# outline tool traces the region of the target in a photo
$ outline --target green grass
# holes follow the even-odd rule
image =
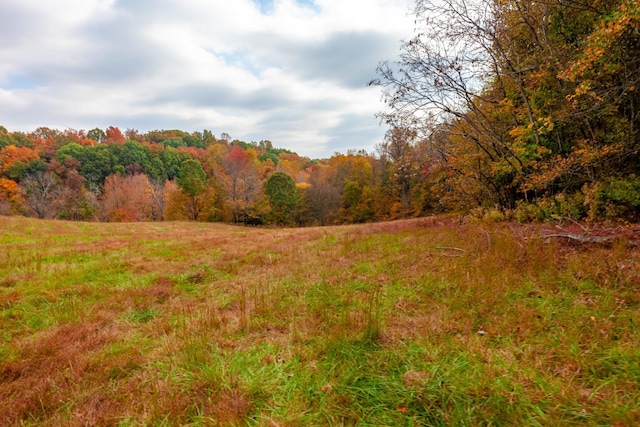
[[[531,229],[511,224],[448,225],[422,221],[311,229],[249,229],[213,224],[166,223],[118,224],[90,224],[2,217],[0,229],[0,425],[118,425],[359,426],[540,425],[632,426],[640,423],[640,262],[640,251],[621,242],[611,247],[574,247],[536,238]]]

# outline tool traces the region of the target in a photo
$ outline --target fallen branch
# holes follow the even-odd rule
[[[583,233],[588,233],[589,231],[589,229],[573,219],[569,217],[563,217],[563,218],[568,220],[575,224],[576,225],[581,228]]]
[[[612,241],[617,237],[613,236],[588,236],[576,234],[571,234],[560,233],[556,234],[551,234],[542,236],[543,238],[556,237],[565,238],[585,243],[603,243]]]
[[[543,239],[554,238],[562,238],[577,242],[583,244],[594,244],[609,245],[618,237],[614,236],[588,236],[576,234],[560,233],[558,234],[549,234],[540,236],[538,237]]]

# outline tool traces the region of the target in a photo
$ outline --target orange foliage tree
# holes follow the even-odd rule
[[[0,176],[0,214],[11,214],[19,211],[23,201],[18,184],[14,181]]]
[[[38,152],[27,147],[17,147],[14,145],[9,145],[0,149],[0,173],[6,173],[10,167],[17,163],[21,163],[25,166],[28,165],[31,160],[37,160],[41,158]]]
[[[147,176],[143,174],[138,174],[130,176],[123,176],[119,174],[111,174],[105,179],[104,190],[101,201],[102,206],[101,213],[101,218],[106,221],[119,222],[142,221],[151,220],[154,207],[154,203],[149,192],[149,182]]]

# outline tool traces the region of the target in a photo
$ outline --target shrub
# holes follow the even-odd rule
[[[527,203],[521,200],[514,211],[514,217],[519,222],[540,222],[549,221],[558,218],[570,218],[576,220],[583,219],[587,213],[587,208],[585,204],[585,196],[582,192],[570,193],[572,194],[562,193],[551,196],[537,199],[535,203]]]
[[[640,179],[634,175],[630,175],[628,180],[612,179],[604,183],[597,183],[583,186],[583,192],[585,195],[585,205],[588,210],[588,216],[590,220],[615,220],[619,219],[637,221],[640,217]]]

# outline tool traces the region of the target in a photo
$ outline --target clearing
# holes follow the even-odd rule
[[[446,217],[353,226],[295,229],[246,228],[204,223],[84,223],[1,217],[0,222],[0,425],[254,425],[277,426],[314,425],[638,425],[640,421],[640,253],[637,228],[583,229],[507,224],[460,224]],[[605,239],[575,239],[565,235],[612,236]]]

